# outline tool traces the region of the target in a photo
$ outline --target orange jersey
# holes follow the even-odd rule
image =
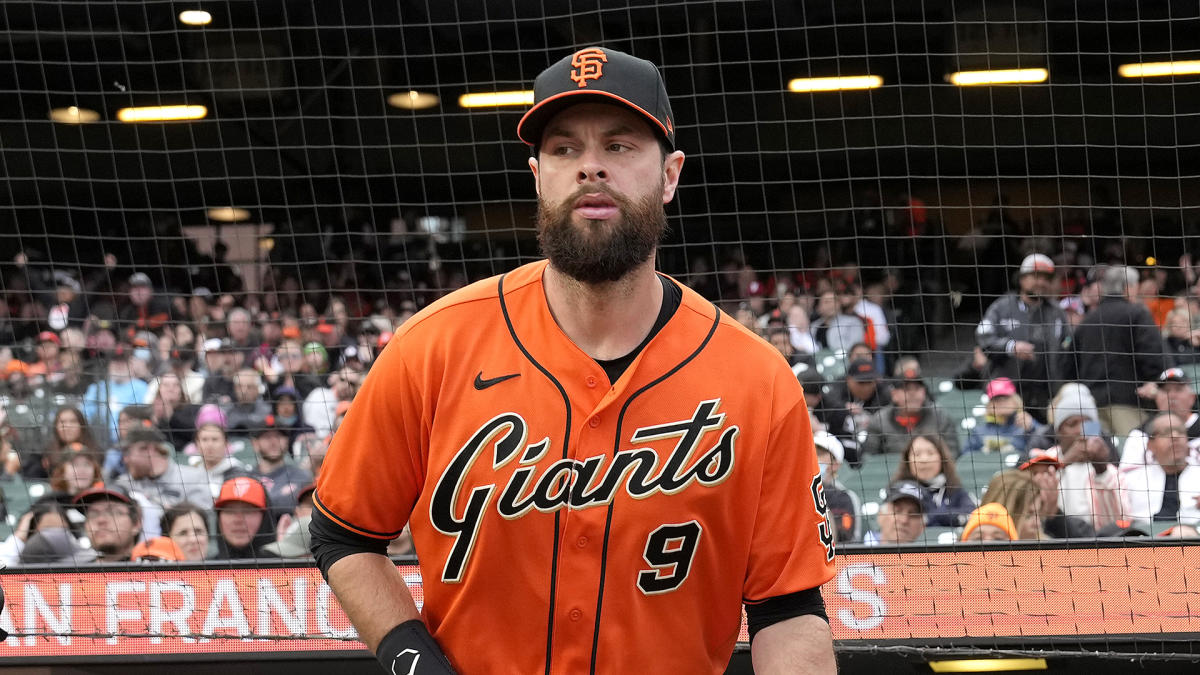
[[[603,369],[559,330],[544,299],[544,260],[462,289],[438,301],[406,322],[374,365],[327,454],[316,492],[317,507],[344,528],[390,540],[409,522],[425,585],[424,621],[460,673],[724,672],[739,632],[742,605],[819,586],[833,576],[832,546],[808,416],[800,384],[775,349],[684,286],[681,306],[612,387]]]

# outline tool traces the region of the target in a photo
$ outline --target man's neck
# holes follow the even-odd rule
[[[1031,296],[1025,293],[1020,293],[1019,296],[1020,300],[1027,305],[1040,305],[1042,302],[1042,298],[1039,296]]]
[[[654,271],[654,256],[618,281],[600,284],[585,284],[567,276],[549,265],[542,276],[547,302],[555,321],[572,342],[594,359],[609,360],[622,357],[634,350],[649,333],[655,322],[663,300],[662,286]]]
[[[129,561],[133,545],[131,545],[118,551],[109,553],[98,551],[97,560],[99,562],[120,562]]]

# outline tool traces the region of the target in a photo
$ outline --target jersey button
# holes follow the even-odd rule
[[[587,376],[585,380],[586,386],[590,388],[594,388],[598,385],[598,380],[593,376]]]
[[[584,536],[580,536],[577,540],[577,545],[580,549],[586,547],[589,542],[588,537]]]
[[[577,609],[572,609],[569,613],[569,617],[571,621],[578,621],[582,618],[583,614],[581,610]]]
[[[600,425],[600,421],[599,417],[592,417],[588,423],[590,427],[595,428]]]

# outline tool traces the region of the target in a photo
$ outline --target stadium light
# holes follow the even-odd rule
[[[936,673],[967,673],[1048,670],[1045,658],[1014,658],[1008,659],[998,658],[996,659],[974,659],[931,661],[927,662],[931,670]]]
[[[1118,74],[1123,77],[1129,78],[1200,74],[1200,60],[1192,60],[1190,61],[1150,62],[1142,63],[1131,63],[1123,64],[1118,67]]]
[[[178,17],[180,22],[187,25],[197,26],[208,25],[212,20],[212,16],[209,12],[202,10],[185,10],[180,12]]]
[[[1026,68],[1022,69],[987,70],[973,71],[960,71],[952,73],[946,76],[947,81],[958,86],[970,86],[1004,84],[1040,83],[1048,80],[1048,70],[1044,68]]]
[[[430,108],[436,106],[439,102],[439,98],[436,94],[412,90],[396,93],[390,95],[386,98],[388,105],[398,108],[413,110]]]
[[[789,81],[788,86],[789,91],[798,93],[849,90],[872,89],[882,87],[883,81],[881,77],[873,75],[861,75],[859,76],[804,78],[796,78]]]
[[[534,101],[534,92],[530,90],[513,91],[482,93],[469,93],[459,97],[459,106],[466,108],[508,106],[524,106],[531,105]]]
[[[118,111],[117,116],[120,121],[130,123],[193,120],[201,119],[207,116],[207,108],[202,105],[170,105],[166,106],[152,106],[123,108]]]
[[[54,108],[49,111],[49,118],[53,121],[66,124],[84,124],[98,121],[100,116],[97,111],[85,108],[81,108],[76,106],[70,106],[63,108]]]
[[[210,219],[220,222],[237,222],[249,219],[251,214],[248,210],[242,208],[232,207],[220,207],[208,209],[207,214]]]

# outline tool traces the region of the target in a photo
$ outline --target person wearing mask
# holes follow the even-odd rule
[[[824,431],[814,432],[814,441],[818,463],[821,468],[821,480],[828,509],[827,520],[838,543],[848,543],[858,541],[861,537],[861,501],[858,495],[841,483],[837,475],[844,459],[844,450],[835,436]]]

